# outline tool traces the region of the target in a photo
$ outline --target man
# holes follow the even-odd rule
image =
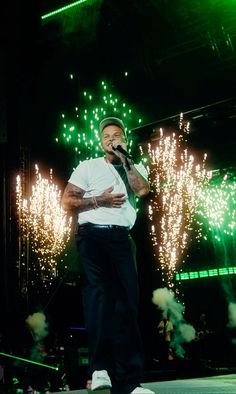
[[[88,340],[90,363],[90,371],[92,375],[91,390],[110,389],[112,393],[131,394],[150,394],[154,392],[140,386],[143,364],[143,354],[141,340],[137,321],[138,307],[138,285],[133,243],[129,231],[136,221],[135,196],[144,196],[149,193],[149,185],[145,168],[141,165],[135,165],[127,153],[127,140],[123,121],[113,116],[102,120],[99,125],[101,136],[101,141],[105,156],[99,158],[87,160],[79,164],[72,174],[66,187],[62,199],[62,206],[66,211],[76,213],[78,217],[77,247],[84,274],[85,281],[83,295],[85,322],[88,335]]]

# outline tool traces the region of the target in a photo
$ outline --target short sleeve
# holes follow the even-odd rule
[[[68,181],[70,183],[86,191],[88,188],[88,166],[86,161],[84,161],[79,164],[72,173]]]

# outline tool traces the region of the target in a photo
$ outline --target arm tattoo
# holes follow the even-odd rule
[[[143,196],[149,193],[149,183],[138,171],[133,164],[132,162],[129,170],[125,167],[126,172],[129,184],[131,188],[137,196]]]
[[[69,183],[68,183],[63,194],[62,199],[62,205],[63,209],[69,212],[79,213],[85,211],[90,210],[96,208],[94,201],[94,198],[83,198],[85,191],[76,186]]]

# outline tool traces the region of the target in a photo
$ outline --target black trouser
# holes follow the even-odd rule
[[[110,228],[97,228],[90,224],[79,226],[77,241],[79,256],[84,272],[85,282],[83,294],[85,321],[88,337],[90,360],[90,372],[106,369],[111,376],[114,384],[118,381],[124,381],[125,386],[131,390],[139,384],[142,378],[143,360],[143,351],[137,319],[138,315],[138,284],[132,239],[127,229],[118,226]]]

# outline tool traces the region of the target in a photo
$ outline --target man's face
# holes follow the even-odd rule
[[[107,125],[103,130],[101,136],[101,141],[103,149],[106,153],[114,153],[112,146],[113,142],[120,143],[125,149],[127,145],[127,143],[125,140],[124,134],[122,130],[119,126],[113,125]]]

